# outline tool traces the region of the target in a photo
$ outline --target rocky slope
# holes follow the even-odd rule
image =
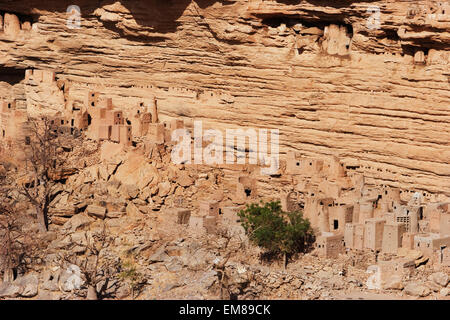
[[[394,185],[406,189],[418,189],[450,195],[450,108],[449,73],[450,20],[446,2],[420,1],[260,1],[209,1],[205,0],[159,1],[78,1],[82,16],[80,29],[68,29],[66,25],[68,1],[29,1],[25,3],[8,0],[0,2],[0,12],[16,14],[21,22],[29,21],[31,27],[14,36],[0,32],[0,68],[2,80],[14,86],[13,92],[5,83],[0,88],[0,96],[7,97],[14,93],[45,105],[47,99],[27,96],[26,90],[18,81],[26,68],[54,69],[58,78],[72,81],[71,99],[82,101],[89,87],[112,97],[116,105],[126,110],[132,109],[141,98],[159,97],[162,120],[172,117],[204,120],[204,127],[231,128],[238,126],[280,128],[281,153],[294,149],[308,156],[338,155],[349,165],[360,165],[370,183]],[[376,10],[372,6],[378,6],[380,11],[379,21]]]
[[[15,227],[11,232],[14,245],[20,248],[13,282],[0,282],[0,299],[82,299],[89,297],[87,277],[76,278],[75,267],[98,260],[100,268],[86,267],[90,279],[97,278],[95,285],[99,299],[360,299],[450,299],[449,268],[428,263],[430,258],[415,250],[403,250],[398,256],[357,250],[347,252],[334,259],[322,259],[314,249],[291,258],[286,271],[278,260],[269,262],[260,258],[262,251],[249,242],[235,212],[234,194],[226,191],[223,183],[224,171],[207,168],[196,170],[184,165],[174,165],[169,161],[170,153],[164,147],[153,149],[150,156],[137,150],[124,152],[117,148],[109,148],[112,142],[97,143],[87,140],[80,140],[66,148],[67,165],[78,169],[68,173],[67,179],[60,179],[52,189],[49,232],[39,233],[35,210],[15,188],[0,193],[1,204],[13,200],[17,215]],[[224,207],[214,230],[196,227],[194,222],[187,224],[180,221],[177,207],[189,208],[193,217],[199,215],[199,201],[208,197],[220,200]],[[393,264],[402,266],[391,273],[384,271],[379,284],[371,271],[382,264]],[[7,170],[14,175],[13,180],[20,181],[24,172],[14,171],[14,157],[0,166],[0,173]],[[104,230],[109,241],[92,240]],[[5,229],[2,224],[0,236],[4,242]],[[91,241],[99,250],[97,255],[90,245]],[[66,260],[67,257],[78,257],[80,261]],[[73,287],[79,281],[79,287]]]

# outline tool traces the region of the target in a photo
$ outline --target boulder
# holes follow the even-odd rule
[[[116,173],[114,177],[123,184],[136,186],[139,190],[143,189],[151,183],[158,174],[157,169],[148,163],[148,159],[141,155],[129,153],[127,158],[125,162],[118,168]]]
[[[117,299],[123,299],[129,297],[131,294],[131,290],[130,285],[126,284],[122,285],[117,289],[117,290],[115,295]]]
[[[104,219],[106,216],[106,209],[107,208],[94,205],[89,205],[86,210],[87,214],[90,216],[96,217],[97,218]]]
[[[161,262],[169,261],[170,257],[167,255],[164,244],[163,246],[159,247],[151,257],[150,255],[149,261],[150,263]]]
[[[36,296],[38,293],[38,287],[39,281],[37,276],[33,274],[32,275],[28,275],[17,279],[15,282],[24,289],[20,292],[20,296],[29,298],[32,297]]]
[[[429,288],[419,283],[415,282],[411,282],[406,285],[404,289],[405,293],[412,296],[423,297],[428,296],[431,292]]]
[[[108,212],[106,215],[107,218],[112,219],[116,219],[121,217],[125,215],[125,212],[117,211],[113,211],[115,212]]]
[[[436,272],[431,275],[431,278],[433,282],[443,287],[446,287],[449,282],[449,278],[448,274],[441,272]]]
[[[37,295],[38,291],[38,287],[39,281],[37,276],[33,274],[20,277],[11,283],[5,282],[0,285],[0,297],[15,298],[20,296],[29,298]]]
[[[109,177],[109,175],[108,171],[107,166],[103,165],[100,165],[98,169],[99,175],[102,180],[107,181]]]
[[[126,212],[127,216],[132,217],[139,217],[143,214],[142,213],[138,208],[133,202],[129,202],[126,208]]]
[[[71,246],[71,241],[70,236],[68,236],[62,239],[56,239],[49,244],[48,248],[51,249],[62,249],[68,247],[70,244]]]
[[[178,272],[182,271],[183,266],[182,263],[179,259],[175,258],[174,258],[169,261],[171,262],[165,263],[165,265],[166,269],[170,272]]]
[[[63,225],[67,222],[69,218],[68,217],[54,216],[50,219],[51,223],[52,224],[61,226]]]
[[[98,181],[99,175],[97,166],[91,166],[93,167],[88,167],[88,168],[84,170],[85,177],[83,183],[85,184],[92,183]]]
[[[65,238],[69,239],[67,241],[71,244],[75,244],[78,246],[80,246],[85,247],[88,243],[88,232],[81,231],[79,232],[72,233]]]
[[[428,281],[424,283],[431,291],[435,292],[439,292],[441,288],[441,286],[437,284],[432,281]]]
[[[122,185],[119,190],[122,197],[125,199],[129,200],[134,199],[138,196],[140,191],[136,185]]]
[[[402,280],[402,276],[398,275],[392,275],[392,276],[386,279],[383,285],[383,289],[387,290],[391,289],[392,290],[400,290],[404,289],[404,285]]]
[[[148,204],[142,205],[137,205],[135,202],[135,204],[139,210],[142,214],[149,214],[151,213],[152,209]]]
[[[0,284],[0,298],[13,298],[18,297],[22,289],[18,286],[12,283],[6,282],[2,282],[4,283]]]
[[[143,189],[139,195],[139,199],[143,200],[144,201],[145,201],[151,197],[151,188],[147,187]]]
[[[76,214],[76,207],[72,205],[64,205],[58,204],[58,205],[54,207],[51,211],[52,215],[54,216],[63,217],[67,217],[67,218],[71,217]]]
[[[164,181],[166,182],[161,182],[158,186],[159,190],[158,194],[160,197],[164,197],[168,195],[171,189],[171,185],[169,181]]]
[[[74,232],[79,230],[92,223],[94,220],[85,213],[83,213],[74,216],[67,221],[62,227],[64,231],[69,232]]]
[[[178,176],[176,180],[176,181],[179,185],[183,187],[187,187],[193,185],[195,181],[189,175],[186,171],[181,171]]]
[[[211,270],[204,273],[203,274],[198,281],[199,286],[203,288],[209,289],[214,283],[217,279],[217,272],[212,270]]]

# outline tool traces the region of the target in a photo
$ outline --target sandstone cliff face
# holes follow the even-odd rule
[[[0,2],[0,12],[6,28],[0,32],[0,82],[0,97],[18,97],[23,107],[34,109],[59,109],[63,98],[60,92],[53,97],[52,89],[19,82],[27,68],[56,70],[58,79],[65,79],[71,83],[68,99],[81,104],[88,90],[94,89],[113,98],[114,104],[129,113],[141,100],[157,97],[162,120],[174,117],[204,120],[203,126],[223,129],[240,127],[280,128],[280,152],[295,150],[307,156],[339,155],[348,166],[359,166],[358,170],[365,173],[368,183],[386,184],[403,188],[425,190],[450,196],[450,67],[450,12],[447,2],[419,1],[300,1],[211,1],[205,0],[155,1],[77,1],[82,13],[80,29],[69,29],[66,24],[68,16],[66,10],[72,1],[28,1],[24,3],[10,0]]]

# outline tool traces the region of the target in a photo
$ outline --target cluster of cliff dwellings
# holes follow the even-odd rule
[[[291,192],[279,194],[276,198],[281,199],[284,210],[290,211],[301,209],[317,232],[316,248],[319,254],[328,258],[334,258],[348,250],[368,250],[396,255],[399,250],[414,249],[422,252],[431,261],[442,266],[450,266],[450,203],[442,201],[443,197],[423,191],[402,190],[387,186],[376,187],[365,184],[363,174],[355,172],[357,168],[347,167],[335,157],[327,159],[314,159],[304,158],[293,152],[289,152],[277,175],[288,177],[292,180]],[[151,150],[163,145],[172,146],[171,131],[185,127],[183,121],[177,119],[163,123],[158,120],[157,98],[149,106],[143,101],[127,117],[113,105],[112,100],[101,98],[97,92],[89,92],[84,106],[76,107],[67,100],[64,112],[59,112],[51,117],[52,130],[63,135],[81,136],[94,141],[108,141],[107,148],[111,150],[120,147],[131,152],[137,148]],[[190,228],[204,232],[215,232],[218,220],[227,217],[232,225],[237,223],[236,212],[246,203],[257,200],[258,196],[258,176],[242,174],[237,178],[233,207],[216,200],[204,199],[200,201],[195,216],[187,209],[176,209],[177,223],[188,224]],[[17,108],[14,100],[1,102],[0,124],[1,140],[4,148],[14,149],[14,142],[27,135],[26,126],[28,119],[27,110]],[[51,84],[55,82],[55,73],[51,71],[26,70],[26,81]],[[69,89],[67,83],[63,91],[67,93]],[[105,212],[100,207],[95,210]],[[204,165],[195,165],[196,169]]]
[[[132,137],[148,137],[158,143],[162,143],[164,139],[164,123],[158,123],[157,100],[153,100],[152,112],[148,112],[148,107],[142,102],[137,106],[135,114],[125,120],[122,112],[113,107],[111,98],[101,99],[98,93],[90,92],[87,98],[86,107],[81,110],[66,100],[66,107],[64,112],[58,112],[49,118],[54,133],[67,134],[78,136],[84,132],[88,138],[98,141],[109,140],[125,146],[132,146]],[[23,138],[28,116],[26,110],[16,108],[16,100],[2,101],[1,118],[2,127],[1,132],[4,143],[11,147],[20,135]],[[26,82],[32,81],[36,84],[56,85],[55,73],[51,71],[37,70],[26,70]],[[177,120],[170,123],[172,129],[176,129],[181,124]],[[64,91],[68,96],[68,88],[65,87]]]
[[[19,17],[13,13],[5,13],[4,15],[0,14],[0,32],[3,32],[5,36],[10,37],[14,37],[20,34],[20,32],[28,32],[32,30],[37,28],[37,24],[33,24],[31,18],[25,18]]]

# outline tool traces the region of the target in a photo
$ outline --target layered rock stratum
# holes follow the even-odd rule
[[[64,98],[56,89],[33,87],[20,82],[27,68],[55,70],[58,78],[71,82],[69,99],[81,105],[88,90],[95,90],[112,98],[115,105],[126,112],[132,110],[140,100],[158,97],[161,119],[177,118],[202,120],[204,127],[233,128],[240,126],[256,128],[280,129],[281,154],[294,150],[306,156],[319,157],[337,154],[347,166],[359,167],[369,183],[390,185],[409,190],[423,190],[450,196],[450,67],[450,22],[448,2],[442,1],[210,1],[204,0],[152,1],[36,1],[2,0],[0,4],[1,15],[14,14],[23,25],[19,34],[0,33],[0,97],[18,99],[18,105],[36,111],[57,110],[63,106]],[[74,3],[81,8],[81,28],[69,30],[67,8]]]

